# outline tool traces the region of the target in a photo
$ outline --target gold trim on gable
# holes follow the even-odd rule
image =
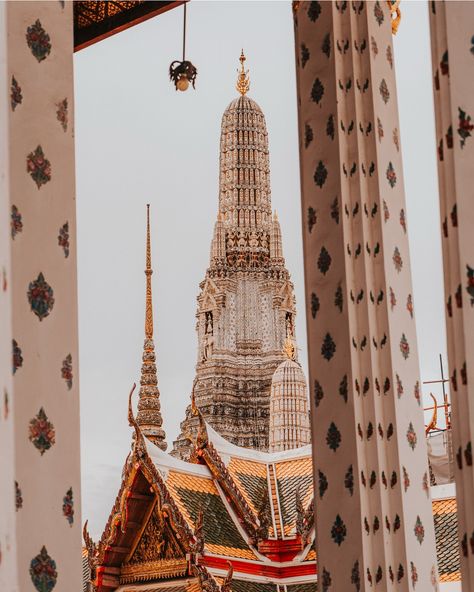
[[[181,559],[161,560],[150,562],[139,563],[131,565],[126,565],[122,566],[120,577],[120,583],[124,584],[155,579],[160,579],[186,576],[188,564],[186,558]]]

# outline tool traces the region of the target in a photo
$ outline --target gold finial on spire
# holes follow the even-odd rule
[[[150,222],[149,213],[150,205],[147,203],[147,227],[146,250],[146,268],[145,272],[146,278],[146,303],[145,326],[145,334],[147,339],[153,339],[153,314],[152,295],[151,276],[153,272],[151,265],[151,253],[150,230]]]
[[[292,339],[288,336],[285,340],[284,344],[283,351],[286,355],[288,359],[295,361],[296,359],[296,348],[294,344]]]
[[[245,70],[244,65],[246,58],[242,49],[241,55],[239,59],[240,63],[241,63],[241,67],[240,72],[238,69],[238,77],[236,87],[237,91],[243,96],[247,93],[250,87],[250,79],[248,74],[249,70]]]

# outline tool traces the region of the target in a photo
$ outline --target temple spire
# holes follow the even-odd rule
[[[241,64],[241,68],[238,72],[238,77],[237,81],[236,86],[237,91],[243,96],[249,91],[250,87],[250,79],[248,74],[248,70],[245,70],[244,65],[246,58],[242,48],[241,55],[239,59]]]
[[[269,452],[276,452],[298,448],[310,443],[309,402],[305,376],[300,365],[295,359],[296,349],[290,337],[286,338],[284,349],[287,359],[278,366],[272,378],[270,394],[269,441]]]
[[[146,279],[145,335],[140,384],[137,423],[140,427],[143,435],[163,450],[166,450],[167,446],[165,433],[162,427],[163,420],[161,415],[157,375],[155,351],[153,339],[153,312],[151,278],[153,272],[151,264],[151,250],[150,231],[149,204],[147,204],[147,225],[146,248],[146,267],[145,271]]]
[[[280,264],[284,264],[282,244],[281,230],[276,210],[273,215],[272,225],[271,229],[270,238],[270,257],[275,263]]]
[[[153,272],[151,265],[151,248],[150,233],[149,204],[147,204],[147,225],[146,248],[146,268],[145,272],[146,278],[146,303],[145,326],[145,335],[147,339],[153,339],[153,314],[152,295],[151,276]]]

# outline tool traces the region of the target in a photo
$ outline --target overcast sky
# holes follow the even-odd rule
[[[197,89],[178,94],[168,79],[169,62],[181,58],[183,8],[175,9],[76,53],[75,66],[80,358],[83,512],[95,537],[100,535],[118,490],[123,463],[130,448],[131,431],[127,423],[127,396],[133,382],[139,381],[144,330],[144,263],[146,202],[151,204],[155,339],[164,426],[170,449],[189,400],[196,359],[195,302],[209,259],[209,249],[217,209],[220,123],[223,110],[236,95],[235,82],[240,50],[244,47],[251,79],[250,96],[258,102],[265,113],[269,135],[272,196],[273,207],[278,211],[282,229],[284,253],[295,287],[298,308],[297,331],[300,358],[306,371],[306,352],[293,27],[290,2],[213,2],[196,0],[188,4],[187,57],[198,67]],[[414,295],[422,381],[438,377],[438,353],[445,353],[441,259],[427,2],[403,3],[402,20],[395,42],[395,52],[407,202],[407,213],[414,279]]]

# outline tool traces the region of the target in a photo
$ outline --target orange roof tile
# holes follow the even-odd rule
[[[440,582],[461,581],[460,568],[460,561],[458,545],[457,504],[455,498],[446,498],[448,499],[434,500],[432,503],[436,542],[438,570]]]
[[[277,480],[278,496],[284,527],[284,533],[286,537],[294,532],[296,519],[296,493],[299,489],[303,506],[307,508],[313,498],[313,485],[312,460],[310,456],[276,463],[275,467]]]

